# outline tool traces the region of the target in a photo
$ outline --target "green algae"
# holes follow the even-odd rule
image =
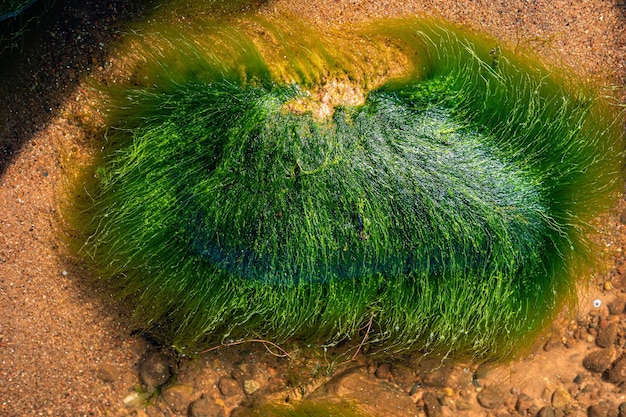
[[[317,32],[292,19],[266,19],[248,16],[230,20],[207,20],[188,26],[147,29],[129,42],[136,59],[134,84],[108,90],[113,98],[109,131],[95,179],[87,184],[89,197],[72,221],[83,234],[80,252],[89,259],[96,273],[133,300],[140,325],[160,339],[183,350],[255,336],[281,343],[295,338],[318,344],[361,338],[358,330],[371,320],[367,342],[387,351],[418,349],[428,352],[495,358],[507,357],[530,344],[564,303],[573,300],[576,280],[592,258],[587,238],[592,220],[610,206],[620,185],[623,150],[621,117],[593,90],[498,47],[491,40],[432,21],[402,20],[367,25],[341,37]]]

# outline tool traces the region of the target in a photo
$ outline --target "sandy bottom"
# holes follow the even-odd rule
[[[58,205],[64,202],[63,188],[72,164],[84,162],[93,152],[94,136],[100,134],[101,115],[87,111],[97,97],[90,86],[93,80],[109,79],[119,60],[114,51],[128,23],[141,17],[142,9],[129,0],[113,0],[105,2],[57,2],[41,21],[29,25],[30,31],[21,39],[20,53],[0,55],[0,302],[0,416],[56,415],[60,416],[141,415],[156,412],[130,409],[121,402],[140,382],[137,368],[150,345],[133,331],[131,315],[126,307],[114,302],[105,288],[87,282],[83,268],[69,257],[59,231]],[[347,24],[371,18],[434,15],[492,36],[511,49],[533,52],[547,63],[569,68],[584,79],[618,86],[618,94],[623,93],[626,59],[625,5],[616,0],[458,1],[281,0],[264,3],[260,8],[261,13],[292,12],[320,27]],[[529,395],[540,400],[546,386],[554,386],[582,371],[581,360],[594,346],[574,339],[576,317],[558,324],[558,338],[549,350],[542,349],[518,365],[495,367],[491,377],[510,387],[525,387]],[[607,271],[593,278],[586,296],[581,299],[581,316],[588,314],[593,299],[611,300],[625,292],[622,281],[625,235],[619,214],[623,208],[623,200],[606,221],[603,238]],[[210,353],[198,366],[210,366],[214,354],[224,368],[232,356],[223,349]],[[621,393],[607,384],[606,398],[619,405]],[[184,415],[164,406],[157,415]],[[463,415],[487,415],[488,410],[480,407]],[[423,400],[414,396],[418,412],[424,415]],[[581,409],[603,399],[594,398],[581,405]],[[604,387],[599,375],[589,375]],[[367,357],[354,365],[367,366]]]

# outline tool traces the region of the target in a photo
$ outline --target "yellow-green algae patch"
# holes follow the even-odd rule
[[[573,300],[575,282],[591,258],[587,237],[593,219],[611,205],[621,184],[623,153],[621,117],[606,100],[570,77],[562,78],[525,57],[517,57],[490,40],[433,20],[386,20],[335,32],[319,32],[293,17],[260,17],[252,15],[223,15],[217,20],[196,15],[192,22],[145,25],[126,41],[132,77],[127,84],[104,88],[111,95],[108,132],[94,179],[79,187],[89,190],[70,219],[83,236],[79,250],[102,277],[135,303],[139,325],[166,343],[185,350],[254,336],[280,343],[296,338],[320,345],[364,337],[359,332],[370,322],[367,342],[387,351],[411,350],[494,358],[507,357],[530,344],[564,303]]]

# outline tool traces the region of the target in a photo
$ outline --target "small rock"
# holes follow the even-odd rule
[[[606,348],[613,345],[617,339],[618,329],[618,325],[615,323],[611,323],[606,327],[599,329],[597,338],[596,339],[596,344],[600,347]]]
[[[505,394],[499,386],[489,386],[484,389],[477,395],[477,399],[480,405],[485,408],[492,409],[497,408],[504,405],[505,398]]]
[[[525,415],[529,409],[533,406],[534,403],[532,399],[527,395],[523,393],[521,393],[518,397],[515,407],[516,411],[518,411],[520,414]]]
[[[441,405],[436,397],[433,393],[429,392],[425,392],[422,397],[424,404],[425,409],[427,417],[443,417],[443,410]]]
[[[149,389],[154,389],[166,383],[171,378],[171,360],[169,356],[159,352],[154,352],[146,355],[142,360],[140,366],[140,378]]]
[[[626,417],[626,402],[622,403],[621,403],[618,408],[618,417]]]
[[[398,387],[385,381],[380,380],[369,375],[364,367],[359,367],[348,370],[337,375],[309,395],[307,399],[321,401],[334,401],[341,400],[350,402],[358,406],[365,415],[383,415],[387,417],[405,417],[414,415],[407,412],[413,409],[417,413],[416,405],[413,399]]]
[[[624,209],[620,215],[620,221],[622,224],[626,224],[626,209]]]
[[[243,392],[241,387],[238,382],[234,379],[230,377],[221,377],[218,383],[218,387],[222,395],[226,397],[230,397],[243,394]]]
[[[177,412],[185,412],[189,408],[191,396],[192,396],[194,388],[189,385],[178,384],[167,387],[162,393],[162,396],[164,400],[168,405],[171,409]]]
[[[189,408],[189,417],[225,417],[224,410],[220,406],[204,397],[192,403]]]
[[[444,365],[433,371],[425,375],[422,380],[424,385],[428,387],[441,388],[449,386],[448,381],[452,375],[453,369],[452,367]]]
[[[537,417],[555,417],[555,411],[553,407],[547,406],[540,409],[541,410],[537,413]]]
[[[588,354],[583,360],[583,366],[588,370],[592,372],[597,372],[601,373],[608,369],[615,356],[615,351],[613,347],[608,348],[594,351]]]
[[[610,314],[614,315],[618,315],[622,313],[623,313],[626,308],[626,298],[624,297],[619,297],[614,300],[608,303],[607,306]]]
[[[260,385],[257,381],[253,380],[246,380],[245,382],[244,380],[243,390],[246,395],[251,395],[260,389]]]
[[[380,379],[387,380],[391,379],[392,378],[391,365],[388,363],[380,363],[375,372],[375,376]]]
[[[607,406],[603,405],[591,405],[587,410],[587,417],[617,417],[617,411],[613,410]]]
[[[551,399],[551,403],[554,408],[562,408],[569,404],[572,400],[570,395],[568,391],[563,388],[559,387],[553,393]]]
[[[472,405],[469,401],[460,398],[456,400],[455,405],[456,409],[460,411],[472,410]]]
[[[124,404],[128,407],[139,407],[145,403],[153,394],[146,392],[140,393],[135,391],[132,392],[122,400]]]
[[[626,382],[626,355],[622,354],[611,366],[608,371],[607,376],[607,380],[612,383],[617,384],[624,382]]]
[[[96,376],[104,382],[113,382],[119,380],[119,372],[115,366],[109,364],[105,364],[100,367],[96,372]]]

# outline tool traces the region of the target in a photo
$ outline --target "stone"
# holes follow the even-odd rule
[[[615,351],[613,347],[603,349],[594,351],[588,354],[583,360],[583,366],[588,370],[592,372],[596,372],[601,373],[610,367],[615,355]]]
[[[427,387],[437,388],[441,388],[451,385],[448,383],[453,371],[453,368],[449,366],[443,365],[431,372],[428,372],[422,379],[423,385]]]
[[[313,400],[337,402],[339,400],[350,402],[359,408],[365,415],[393,417],[414,417],[419,415],[417,407],[411,398],[397,386],[369,375],[365,367],[355,367],[337,375],[309,395],[308,399]]]
[[[528,411],[534,404],[534,402],[531,397],[523,393],[521,393],[518,397],[516,403],[515,408],[520,414],[525,415]]]
[[[401,364],[394,364],[392,368],[392,374],[393,382],[402,388],[408,393],[414,385],[417,380],[415,370]]]
[[[549,406],[548,406],[541,408],[539,412],[537,413],[537,417],[556,417],[554,408]]]
[[[617,417],[617,411],[613,410],[609,407],[605,405],[591,405],[587,410],[587,417]]]
[[[246,395],[251,395],[258,391],[260,388],[260,384],[255,380],[245,380],[243,386],[243,390]]]
[[[600,347],[607,348],[614,345],[617,338],[618,330],[618,325],[615,323],[611,323],[606,327],[599,329],[598,334],[596,338],[596,344]]]
[[[218,382],[218,388],[221,394],[226,397],[231,397],[243,394],[242,388],[236,380],[230,377],[225,377],[220,378]]]
[[[188,415],[190,417],[225,417],[225,413],[222,407],[211,401],[203,396],[199,399],[190,404]]]
[[[194,390],[193,386],[181,384],[175,384],[177,385],[172,385],[163,390],[161,394],[163,399],[173,411],[181,413],[187,411],[191,402],[191,398]]]
[[[443,409],[437,398],[435,394],[427,391],[423,393],[422,399],[424,403],[424,407],[427,417],[443,417]]]
[[[96,372],[97,377],[104,382],[116,382],[119,378],[119,372],[115,366],[109,364],[105,364],[100,367]]]
[[[505,394],[499,386],[495,385],[492,385],[485,388],[478,393],[477,398],[478,401],[481,406],[488,409],[493,409],[498,408],[504,405],[505,399]]]
[[[171,371],[172,362],[169,356],[159,352],[152,352],[143,357],[140,366],[140,377],[144,384],[151,390],[161,386],[168,382],[172,374]]]
[[[384,362],[386,363],[383,363],[379,364],[375,372],[375,376],[380,379],[387,380],[391,379],[393,375],[392,376],[391,368],[391,364]]]
[[[618,417],[626,417],[626,402],[624,402],[620,404],[618,408]]]
[[[621,383],[626,382],[626,355],[623,354],[612,364],[607,373],[606,378],[609,382],[616,384],[620,384]]]
[[[571,396],[568,391],[561,387],[559,387],[554,391],[552,395],[551,400],[552,407],[557,408],[562,408],[568,405],[572,400]]]
[[[472,405],[469,401],[460,398],[455,401],[455,406],[458,411],[463,411],[472,410]]]
[[[623,313],[626,309],[626,297],[619,297],[614,300],[608,303],[607,306],[610,314],[614,315],[618,315]]]

